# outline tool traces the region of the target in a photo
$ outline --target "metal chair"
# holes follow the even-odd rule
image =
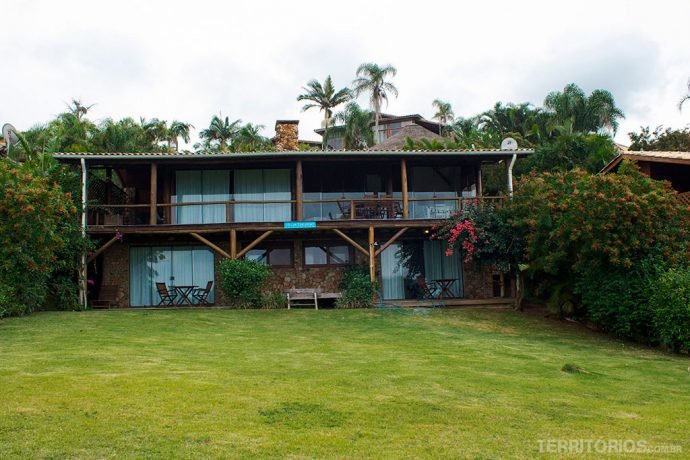
[[[168,290],[167,286],[162,282],[156,282],[156,288],[161,300],[157,306],[170,306],[175,305],[175,301],[176,295]]]
[[[210,305],[208,302],[208,298],[210,294],[213,285],[213,281],[208,281],[206,287],[207,288],[198,288],[194,289],[192,295],[194,299],[198,300],[199,305],[206,305],[206,306]]]

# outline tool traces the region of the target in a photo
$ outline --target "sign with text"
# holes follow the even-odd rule
[[[317,226],[315,221],[293,221],[289,222],[284,222],[284,229],[315,229]]]

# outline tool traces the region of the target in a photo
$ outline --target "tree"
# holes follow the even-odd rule
[[[688,90],[687,94],[682,97],[678,104],[678,108],[680,112],[681,111],[683,106],[686,101],[690,100],[690,80],[688,80],[687,87],[688,85]]]
[[[398,98],[398,89],[390,82],[386,80],[389,77],[395,77],[397,70],[391,65],[380,66],[374,63],[362,63],[356,71],[356,77],[353,83],[353,90],[356,97],[365,92],[370,93],[370,105],[374,112],[375,135],[378,136],[379,119],[381,114],[381,107],[383,102],[388,103],[389,93]]]
[[[227,151],[230,143],[239,130],[238,125],[242,122],[239,119],[232,122],[230,122],[228,117],[222,118],[222,115],[218,116],[214,115],[210,123],[208,128],[200,132],[200,137],[205,140],[208,147],[217,148],[223,152]]]
[[[364,149],[374,144],[374,133],[371,126],[372,116],[372,112],[363,109],[355,102],[349,102],[344,111],[340,112],[335,116],[335,120],[343,124],[341,126],[332,128],[343,135],[344,147],[350,149]]]
[[[75,116],[77,120],[81,120],[95,104],[92,104],[87,106],[83,105],[80,99],[72,99],[70,104],[67,104],[68,113],[70,113]]]
[[[190,129],[195,127],[189,123],[188,123],[175,120],[171,122],[170,126],[167,131],[168,135],[168,139],[169,147],[171,142],[175,145],[174,151],[177,152],[179,151],[179,143],[178,139],[181,137],[185,143],[188,143],[190,139]]]
[[[259,148],[263,148],[267,147],[268,139],[260,134],[260,131],[264,129],[264,126],[250,123],[247,123],[239,129],[233,141],[233,150],[239,152],[255,151]]]
[[[329,74],[325,80],[323,85],[314,79],[310,80],[305,87],[302,88],[305,93],[298,96],[296,101],[311,101],[303,106],[302,111],[305,111],[311,108],[319,108],[324,114],[324,118],[322,125],[325,131],[323,137],[323,148],[327,149],[328,131],[333,114],[333,109],[341,104],[346,103],[352,99],[352,93],[350,89],[346,87],[336,91],[333,85],[332,80]]]
[[[632,142],[628,150],[665,151],[690,151],[690,128],[673,130],[669,128],[664,129],[661,125],[656,127],[654,131],[650,133],[650,127],[641,127],[640,133],[630,132],[629,136]]]
[[[622,110],[615,105],[614,97],[609,91],[596,89],[588,97],[580,87],[572,83],[567,85],[562,92],[557,91],[549,93],[544,100],[544,107],[554,115],[556,123],[562,124],[568,121],[572,122],[574,131],[587,133],[599,131],[603,129],[611,129],[615,135],[619,124],[619,119],[625,118]]]
[[[445,102],[439,99],[435,99],[432,103],[432,105],[436,111],[436,112],[432,118],[437,120],[441,125],[441,134],[443,135],[449,124],[453,123],[454,117],[454,113],[451,106],[450,102]]]

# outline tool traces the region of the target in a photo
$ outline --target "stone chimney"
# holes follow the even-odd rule
[[[277,120],[275,126],[276,135],[274,141],[277,150],[290,151],[295,151],[299,150],[298,131],[298,126],[299,120]]]

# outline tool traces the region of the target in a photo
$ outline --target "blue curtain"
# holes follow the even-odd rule
[[[431,240],[425,240],[423,248],[424,258],[425,280],[430,281],[441,279],[453,279],[458,280],[451,286],[454,293],[459,296],[463,296],[463,282],[460,255],[457,250],[452,256],[446,256],[447,243],[445,241]]]
[[[130,305],[134,307],[156,305],[161,301],[155,285],[156,282],[164,282],[166,286],[177,285],[193,285],[205,289],[207,281],[214,281],[214,255],[208,248],[194,246],[176,247],[162,246],[164,247],[131,247],[130,252]],[[209,302],[213,302],[215,286],[209,297]]]
[[[176,190],[175,201],[179,203],[202,202],[202,188],[201,171],[176,171]],[[188,206],[180,206],[176,207],[176,224],[197,224],[202,222],[202,207],[199,205],[190,205]]]
[[[384,299],[405,299],[405,292],[404,288],[406,272],[398,253],[400,248],[398,244],[392,244],[381,253],[382,294]]]
[[[206,170],[202,172],[202,201],[206,202],[225,201],[230,199],[229,193],[230,187],[228,170]],[[207,205],[203,206],[203,216],[202,220],[204,224],[211,223],[222,223],[226,222],[226,205],[221,204],[219,205]]]
[[[291,177],[289,169],[270,169],[266,170],[248,169],[234,171],[234,185],[235,201],[255,201],[259,203],[235,204],[235,222],[275,222],[290,221],[292,214],[292,204],[286,203],[265,204],[261,202],[268,200],[291,200]]]

